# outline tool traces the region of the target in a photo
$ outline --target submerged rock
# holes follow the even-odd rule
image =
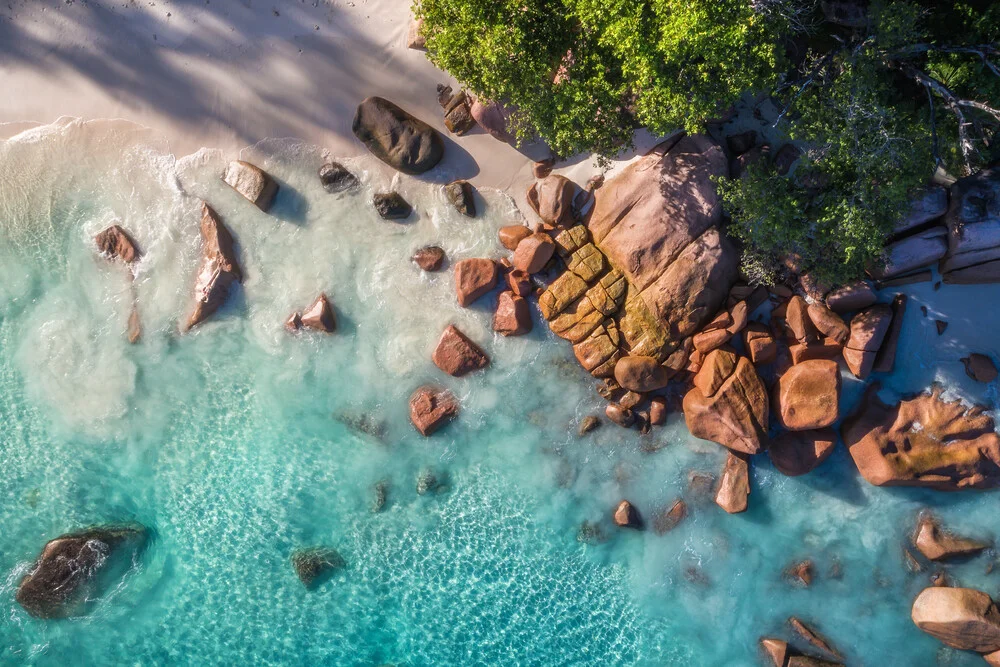
[[[472,184],[464,180],[458,180],[450,183],[443,187],[446,196],[449,201],[459,212],[468,217],[476,217],[476,210]]]
[[[428,436],[455,418],[459,411],[458,401],[452,393],[441,387],[430,385],[424,385],[416,390],[411,396],[409,401],[410,419],[417,430],[424,436]]]
[[[437,493],[447,489],[447,481],[444,476],[440,476],[431,468],[425,468],[418,474],[416,490],[419,495],[424,495],[430,493]]]
[[[935,519],[930,516],[922,516],[912,540],[917,549],[927,558],[934,561],[939,561],[958,557],[975,555],[988,548],[990,543],[972,539],[959,537],[943,530]]]
[[[432,355],[432,359],[436,366],[446,373],[455,377],[461,377],[471,372],[485,368],[490,362],[489,358],[481,348],[453,325],[448,325],[442,334]]]
[[[334,193],[341,192],[358,187],[360,183],[357,177],[339,162],[329,162],[321,166],[318,173],[321,183],[327,192]]]
[[[956,649],[988,653],[1000,650],[1000,611],[988,594],[974,589],[946,587],[930,587],[922,591],[914,601],[910,616],[918,628]]]
[[[959,401],[947,402],[941,399],[941,387],[935,386],[930,394],[924,394],[901,402],[893,407],[884,404],[872,389],[863,397],[861,410],[847,419],[842,426],[843,438],[861,474],[868,482],[878,486],[916,486],[947,490],[991,488],[1000,484],[1000,437],[995,433],[993,420],[978,407],[970,408]]]
[[[398,220],[408,218],[412,212],[412,206],[398,193],[394,191],[386,193],[377,193],[373,195],[372,203],[380,217],[386,220]]]
[[[291,557],[291,562],[297,576],[307,589],[313,589],[322,583],[334,572],[346,566],[346,562],[336,549],[325,547],[312,547],[299,550],[293,553]]]
[[[140,254],[134,241],[131,237],[123,228],[116,224],[109,227],[97,234],[95,239],[99,252],[112,260],[118,259],[127,264],[131,263],[140,258]]]
[[[195,304],[192,312],[186,322],[184,331],[194,327],[216,312],[226,299],[232,284],[242,282],[242,273],[236,257],[233,239],[229,231],[215,212],[208,204],[203,203],[201,225],[202,247],[202,258],[195,284]]]
[[[373,498],[371,507],[372,513],[378,513],[384,510],[387,503],[390,484],[388,480],[381,480],[373,486]]]
[[[426,246],[415,251],[411,258],[423,271],[432,272],[440,271],[446,256],[444,250],[437,246]]]
[[[278,186],[275,180],[268,174],[258,167],[246,161],[238,160],[229,163],[224,178],[225,182],[264,212],[268,211],[278,191]]]
[[[582,419],[578,428],[578,434],[582,436],[598,428],[601,424],[600,420],[597,416],[589,415]]]
[[[147,535],[146,529],[138,525],[93,527],[79,532],[63,535],[48,542],[43,548],[30,572],[21,579],[15,595],[17,602],[31,615],[40,618],[63,618],[85,612],[86,602],[101,594],[109,583],[108,578],[123,565],[119,557],[122,551],[131,547],[134,554],[144,546]]]
[[[437,165],[444,153],[444,143],[439,133],[427,124],[408,113],[393,103],[381,97],[369,97],[358,106],[351,130],[377,158],[404,173],[413,175],[425,172]]]

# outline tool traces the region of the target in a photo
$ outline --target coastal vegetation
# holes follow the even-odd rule
[[[539,136],[561,157],[591,151],[604,161],[630,146],[637,126],[663,135],[679,127],[697,133],[741,99],[772,99],[777,112],[772,128],[803,151],[792,170],[779,169],[770,159],[757,159],[737,177],[719,178],[719,190],[731,218],[728,233],[741,242],[744,273],[755,282],[770,283],[791,258],[798,269],[831,284],[857,277],[877,259],[908,201],[935,173],[965,176],[999,157],[993,140],[1000,123],[1000,6],[986,2],[762,0],[421,0],[415,11],[422,20],[429,58],[482,98],[499,101],[510,109],[511,130],[522,142]]]

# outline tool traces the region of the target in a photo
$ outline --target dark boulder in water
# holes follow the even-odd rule
[[[359,185],[359,181],[357,177],[339,162],[330,162],[321,166],[318,173],[321,183],[328,192],[335,193],[355,188]]]
[[[463,180],[459,180],[447,184],[444,189],[446,195],[449,201],[459,212],[468,217],[476,217],[476,210],[472,185],[467,181]]]
[[[227,298],[231,285],[235,282],[242,282],[242,273],[235,253],[233,237],[214,210],[206,202],[203,206],[201,225],[202,247],[202,259],[195,285],[195,306],[186,323],[185,330],[197,325],[218,310]]]
[[[135,556],[145,544],[147,532],[143,525],[101,526],[63,535],[48,542],[41,551],[31,571],[22,578],[15,596],[18,603],[31,615],[40,618],[63,618],[86,612],[85,603],[100,595],[116,572],[120,572],[124,553],[130,551]]]
[[[443,474],[439,474],[431,468],[425,468],[418,475],[416,488],[418,495],[424,495],[430,493],[438,493],[448,489],[447,476]]]
[[[400,195],[396,192],[390,192],[388,193],[376,193],[373,197],[373,204],[380,217],[387,220],[393,220],[404,219],[410,216],[412,212],[412,206]]]
[[[292,565],[297,575],[307,589],[313,589],[328,579],[330,575],[346,566],[346,562],[336,549],[325,547],[313,547],[298,550],[291,555]]]
[[[442,158],[444,151],[443,141],[439,133],[427,124],[411,115],[392,102],[380,97],[369,97],[358,106],[351,130],[377,158],[402,172],[411,175],[423,173],[434,167]]]
[[[263,211],[267,211],[271,206],[278,191],[278,184],[271,176],[257,166],[247,162],[238,160],[230,163],[224,176],[225,182]]]
[[[99,251],[110,259],[118,259],[127,264],[139,259],[140,254],[133,239],[123,228],[116,224],[109,227],[97,234],[95,238]]]

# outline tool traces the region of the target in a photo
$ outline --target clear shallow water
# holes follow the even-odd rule
[[[283,188],[271,216],[261,213],[218,179],[229,156],[210,150],[175,161],[150,134],[122,124],[66,122],[0,143],[0,626],[0,664],[77,664],[754,665],[758,636],[779,633],[790,613],[811,620],[858,665],[980,664],[978,658],[945,650],[911,626],[908,607],[929,576],[906,573],[900,549],[919,508],[931,502],[950,526],[977,534],[997,534],[996,494],[947,495],[874,489],[861,480],[843,449],[812,476],[784,479],[764,459],[756,465],[750,513],[733,518],[686,492],[689,470],[717,472],[724,457],[719,446],[690,438],[679,415],[647,438],[607,426],[580,440],[576,422],[602,405],[566,346],[540,325],[529,337],[493,337],[488,299],[465,311],[456,305],[450,273],[423,275],[408,260],[415,247],[442,244],[451,259],[501,255],[494,230],[520,218],[505,194],[482,190],[484,216],[470,221],[448,207],[438,186],[403,177],[395,184],[419,212],[407,225],[381,222],[368,205],[372,190],[390,187],[388,177],[368,158],[345,161],[365,182],[358,194],[328,195],[314,174],[325,157],[320,149],[291,142],[266,142],[243,153],[279,178]],[[15,586],[46,540],[83,525],[138,520],[156,533],[142,561],[83,618],[57,622],[33,620],[12,600]],[[946,339],[929,338],[918,305],[956,306],[955,293],[916,287],[901,345],[907,370],[885,380],[891,391],[914,391],[936,378],[960,394],[989,402],[994,395],[961,379],[959,339],[968,334],[992,352],[991,313],[975,323],[954,318]],[[199,249],[199,197],[212,202],[237,238],[246,281],[215,319],[184,337],[175,333],[187,307]],[[131,296],[124,268],[95,257],[92,236],[115,219],[131,232],[146,255],[135,284],[144,328],[143,342],[131,347],[123,337]],[[461,379],[446,378],[428,361],[437,336],[452,321],[484,345],[494,361],[488,372]],[[409,392],[427,380],[447,385],[462,398],[460,419],[430,440],[418,436],[407,421]],[[648,515],[684,496],[691,516],[668,535],[614,531],[609,510],[626,496]],[[306,592],[288,564],[295,547],[335,546],[350,566],[317,590]],[[333,336],[289,336],[281,326],[287,313],[308,304],[323,289],[337,307],[341,331]],[[961,583],[998,593],[1000,573],[985,574],[986,556],[949,571]],[[794,589],[781,579],[784,567],[805,556],[817,561],[817,582],[809,590]],[[418,497],[415,478],[427,466],[448,477],[447,492]],[[602,520],[609,540],[598,547],[579,544],[575,533],[583,520]],[[382,479],[390,483],[387,510],[372,514],[373,486]],[[363,419],[381,426],[379,438],[351,426]]]

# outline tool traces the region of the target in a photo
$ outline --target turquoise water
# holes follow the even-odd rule
[[[647,438],[606,425],[584,439],[575,435],[578,419],[601,409],[601,400],[565,345],[541,326],[524,338],[493,337],[488,299],[465,311],[456,305],[450,273],[422,274],[408,260],[413,249],[429,243],[442,244],[451,259],[501,255],[495,230],[520,218],[506,194],[483,189],[480,218],[470,221],[448,207],[439,186],[403,177],[394,184],[417,208],[417,220],[403,225],[379,220],[368,204],[371,193],[394,183],[369,158],[345,160],[365,184],[359,194],[327,195],[315,178],[323,150],[287,141],[264,142],[242,154],[277,176],[283,188],[271,216],[260,212],[218,180],[229,155],[209,150],[175,160],[152,134],[125,124],[62,122],[0,143],[0,663],[11,664],[655,665],[757,665],[756,640],[763,634],[788,634],[783,622],[791,613],[812,621],[857,665],[980,665],[977,657],[949,651],[911,626],[908,606],[930,576],[905,571],[900,548],[920,508],[931,503],[951,527],[980,535],[996,533],[995,495],[878,490],[861,481],[843,448],[814,475],[790,480],[759,460],[748,514],[733,517],[687,491],[689,470],[717,472],[724,458],[719,446],[689,437],[678,414]],[[155,534],[141,561],[83,617],[59,622],[30,618],[13,600],[17,583],[46,540],[84,525],[139,520]],[[996,389],[971,386],[956,363],[963,333],[991,346],[992,313],[974,323],[954,317],[946,338],[938,340],[917,310],[920,303],[958,308],[954,291],[915,287],[900,352],[908,371],[885,379],[890,391],[914,391],[939,378],[956,393],[993,404]],[[238,239],[246,281],[223,312],[189,335],[177,335],[198,261],[198,199],[210,200]],[[132,294],[124,268],[95,257],[92,236],[116,219],[133,234],[146,254],[135,282],[145,337],[133,347],[123,337]],[[460,379],[444,377],[428,360],[438,334],[453,321],[488,350],[494,363],[486,372]],[[464,411],[453,425],[426,440],[408,423],[406,399],[427,380],[447,385],[460,397]],[[648,515],[682,496],[690,504],[688,519],[668,535],[614,531],[609,510],[625,496]],[[337,548],[349,566],[313,592],[304,590],[288,563],[293,549],[320,544]],[[341,330],[335,336],[289,336],[281,326],[287,313],[306,305],[323,289],[336,305]],[[949,569],[952,579],[997,594],[1000,574],[985,572],[993,554]],[[817,564],[817,582],[805,591],[786,584],[781,571],[805,556]],[[415,480],[428,467],[447,480],[447,490],[420,497]],[[575,539],[582,521],[602,521],[608,541],[590,546]],[[387,508],[373,514],[374,484],[389,482]]]

